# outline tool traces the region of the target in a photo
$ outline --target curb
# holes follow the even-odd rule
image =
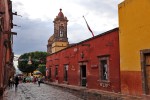
[[[61,84],[50,82],[46,82],[44,83],[55,87],[56,87],[60,88],[77,96],[85,100],[145,100],[141,98],[143,97],[132,96],[126,95],[125,95],[117,93],[112,92],[104,91],[93,89],[88,89],[84,87],[75,86],[71,85]]]

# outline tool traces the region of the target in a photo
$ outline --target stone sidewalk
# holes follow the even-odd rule
[[[47,84],[41,84],[40,88],[38,85],[38,84],[29,83],[25,83],[19,84],[18,88],[16,91],[14,87],[10,89],[8,87],[5,91],[3,95],[4,96],[0,98],[0,100],[150,100],[150,97],[146,96],[140,97],[135,97],[127,95],[118,94],[116,93],[103,91],[92,89],[88,89],[84,87],[69,85],[64,84],[60,84],[49,82],[44,82]]]
[[[44,84],[41,84],[40,88],[38,85],[39,84],[27,83],[23,83],[19,84],[17,91],[14,87],[12,88],[7,88],[4,93],[0,100],[85,100],[83,99],[82,99],[76,96],[71,93],[67,92],[53,86]]]
[[[84,87],[70,85],[64,84],[60,84],[53,82],[45,82],[45,83],[53,86],[58,87],[64,90],[65,91],[67,91],[76,95],[80,97],[85,100],[150,100],[150,97],[148,96],[144,96],[140,97],[136,96],[125,95],[117,93],[104,91],[93,89],[88,89]]]

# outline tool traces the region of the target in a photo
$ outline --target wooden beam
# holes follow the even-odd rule
[[[15,32],[5,31],[4,34],[8,34],[17,35],[17,33]]]

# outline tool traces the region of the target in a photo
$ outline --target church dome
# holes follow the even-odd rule
[[[64,14],[62,13],[62,9],[60,9],[60,12],[59,12],[57,17],[60,18],[64,18]]]
[[[54,38],[54,33],[48,40],[48,42],[53,42]]]

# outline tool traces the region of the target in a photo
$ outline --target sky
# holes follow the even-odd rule
[[[25,53],[37,51],[47,51],[47,46],[48,40],[50,37],[54,32],[54,26],[53,22],[59,12],[60,7],[61,8],[63,13],[68,19],[68,33],[67,31],[69,43],[77,43],[92,37],[92,35],[88,29],[85,22],[83,18],[83,14],[84,15],[90,27],[94,33],[96,35],[100,34],[104,32],[112,29],[118,27],[118,4],[122,2],[124,0],[12,0],[13,8],[13,12],[17,12],[17,14],[22,16],[23,17],[17,16],[13,16],[13,23],[17,25],[12,30],[13,32],[17,32],[17,36],[13,36],[14,41],[13,44],[13,50],[15,55],[21,55]]]

